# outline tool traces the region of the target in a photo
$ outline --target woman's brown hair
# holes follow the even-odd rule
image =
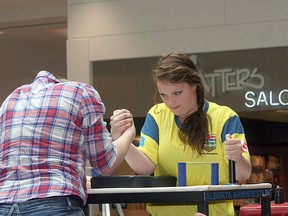
[[[203,152],[203,148],[206,141],[208,137],[208,120],[206,114],[203,109],[205,104],[205,88],[199,72],[190,57],[182,53],[173,52],[168,54],[164,55],[160,58],[156,67],[153,71],[154,72],[153,76],[155,81],[158,80],[174,83],[187,82],[185,83],[196,85],[196,92],[197,96],[198,110],[186,118],[183,123],[179,133],[180,138],[183,142],[188,144],[191,148],[195,150],[201,155]],[[158,90],[156,93],[159,96]]]

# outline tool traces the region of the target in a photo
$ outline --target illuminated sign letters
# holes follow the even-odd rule
[[[210,93],[212,97],[218,96],[222,93],[233,91],[238,91],[245,92],[243,96],[246,100],[244,103],[247,108],[261,107],[268,106],[288,106],[288,89],[269,90],[264,88],[266,83],[263,75],[259,69],[257,67],[253,68],[224,68],[216,69],[211,73],[201,73],[202,78]],[[197,64],[197,55],[190,55],[191,59]]]
[[[217,90],[223,92],[244,90],[244,88],[257,89],[263,89],[265,84],[265,80],[263,76],[259,72],[257,68],[250,70],[245,68],[243,69],[234,69],[228,68],[224,69],[215,69],[213,73],[201,75],[213,98],[217,95]],[[254,91],[249,91],[245,93],[245,100],[246,98],[245,106],[249,108],[257,107],[262,106],[288,106],[288,89],[284,89],[278,92],[270,91],[263,91],[263,90],[258,93]]]
[[[270,106],[277,106],[281,105],[284,106],[288,106],[288,89],[283,89],[278,93],[272,92],[274,91],[268,91],[270,92],[265,94],[265,92],[264,91],[260,91],[259,95],[252,91],[248,91],[245,95],[245,100],[246,98],[247,102],[245,102],[245,105],[250,108],[257,106],[263,106],[261,105]],[[285,98],[285,93],[286,95],[286,101]],[[276,98],[276,100],[274,99],[273,101],[273,98]]]
[[[214,73],[208,74],[204,74],[204,79],[206,86],[208,86],[210,92],[213,98],[214,97],[216,96],[217,85],[220,84],[221,86],[221,92],[223,93],[227,91],[243,90],[245,86],[246,87],[247,87],[255,89],[262,89],[265,83],[265,79],[264,78],[261,74],[257,74],[258,69],[254,68],[252,71],[249,69],[243,68],[245,69],[237,69],[233,70],[232,68],[229,68],[225,69],[218,69],[214,70]]]

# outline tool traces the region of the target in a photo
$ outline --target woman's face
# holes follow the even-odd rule
[[[176,83],[172,83],[158,80],[156,82],[158,90],[159,93],[161,98],[166,105],[175,115],[179,116],[180,120],[182,121],[193,112],[197,111],[198,107],[197,101],[196,86],[196,85],[189,84],[185,82]]]

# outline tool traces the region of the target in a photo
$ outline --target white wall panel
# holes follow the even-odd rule
[[[180,30],[152,32],[126,35],[115,35],[90,38],[89,61],[141,57],[158,56],[168,51],[175,50],[190,53],[195,53],[221,51],[249,49],[268,47],[275,47],[288,46],[288,28],[286,28],[288,21],[279,22],[261,23],[259,24],[255,23],[239,25],[231,25],[227,26]],[[281,32],[281,34],[275,34],[275,32]]]
[[[200,1],[196,0],[160,0],[154,1],[132,0],[122,0],[120,1],[97,1],[93,3],[81,4],[83,5],[75,4],[69,5],[68,10],[68,37],[72,39],[74,38],[100,36],[128,34],[136,34],[144,32],[153,32],[182,29],[186,29],[211,26],[222,25],[224,24],[224,4],[223,0],[216,0],[210,1],[204,0]]]
[[[67,78],[69,80],[75,81],[79,81],[92,84],[93,82],[93,77],[92,72],[91,63],[89,60],[89,41],[86,37],[86,39],[82,39],[68,40],[67,43]]]
[[[225,1],[225,18],[226,24],[230,24],[258,22],[265,22],[287,20],[288,18],[288,0],[251,0],[231,1],[227,0],[229,1]]]
[[[82,63],[76,67],[80,70],[85,58],[88,63],[93,61],[158,56],[168,51],[175,50],[190,53],[212,52],[288,46],[288,16],[286,11],[288,4],[288,0],[243,0],[239,1],[213,0],[144,0],[73,0],[68,0],[68,57],[68,78],[70,73],[78,73],[69,64],[75,65],[80,54],[76,52],[70,53],[70,46],[74,46],[75,39],[84,39],[88,41],[85,45],[87,52],[80,58]],[[85,63],[83,71],[91,69]]]

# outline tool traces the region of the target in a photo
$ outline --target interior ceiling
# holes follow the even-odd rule
[[[66,0],[65,1],[57,0],[0,0],[0,6],[1,4],[0,11],[1,12],[5,12],[14,10],[19,9],[31,8],[36,8],[40,6],[45,6],[62,4],[66,2]]]
[[[56,23],[67,22],[67,0],[0,0],[0,30],[2,31],[8,29],[26,26],[41,25]]]
[[[0,0],[0,39],[5,35],[6,43],[11,43],[20,42],[24,39],[26,43],[31,43],[33,47],[33,45],[37,39],[37,38],[42,37],[41,41],[45,40],[45,45],[51,47],[55,47],[56,50],[55,42],[66,43],[67,33],[67,15],[63,16],[50,16],[33,19],[29,16],[17,20],[17,15],[21,15],[23,11],[30,11],[37,10],[45,8],[51,8],[56,7],[67,11],[67,0]],[[240,117],[278,122],[288,123],[288,113],[287,108],[286,110],[274,111],[248,112],[239,113]],[[15,19],[11,19],[7,22],[1,15],[8,15],[9,18],[14,15]],[[38,27],[33,29],[33,26]]]
[[[33,45],[37,40],[37,38],[41,37],[41,41],[46,41],[42,44],[46,44],[47,47],[55,47],[54,43],[62,42],[66,43],[67,35],[67,0],[0,0],[0,39],[4,40],[6,44],[7,43],[14,43],[22,40]],[[46,14],[41,12],[46,11]]]

